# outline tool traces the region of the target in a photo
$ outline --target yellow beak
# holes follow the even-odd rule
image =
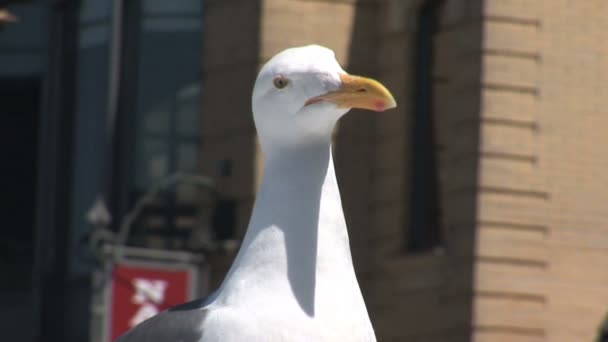
[[[353,108],[366,109],[380,112],[396,107],[396,101],[390,92],[382,84],[375,80],[368,78],[346,74],[341,74],[340,77],[342,84],[339,89],[310,99],[306,102],[306,105],[324,101],[335,103],[340,108]]]

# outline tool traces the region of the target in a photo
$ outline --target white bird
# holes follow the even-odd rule
[[[352,261],[347,230],[331,154],[331,135],[336,122],[353,107],[381,111],[397,106],[389,90],[376,81],[347,74],[338,63],[332,50],[315,45],[286,49],[263,66],[255,83],[252,99],[253,114],[265,160],[265,171],[247,231],[237,256],[220,288],[209,297],[182,305],[159,314],[135,327],[121,338],[120,342],[138,342],[149,341],[166,342],[321,341],[360,342],[377,341],[356,277]]]

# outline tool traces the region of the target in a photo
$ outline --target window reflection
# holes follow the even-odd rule
[[[132,147],[132,156],[127,158],[134,161],[133,174],[123,173],[128,176],[130,204],[152,186],[168,176],[177,172],[197,172],[200,146],[200,115],[201,23],[201,2],[191,0],[176,2],[145,0],[131,5],[131,23],[126,34],[130,38],[125,45],[126,53],[132,57],[126,66],[126,75],[133,75],[133,79],[125,79],[127,88],[132,90],[128,100],[132,102],[132,113],[125,113],[133,116],[132,126],[128,140]],[[157,208],[152,215],[142,218],[135,230],[149,235],[151,225],[168,234],[192,219],[179,214],[190,210],[184,210],[184,206],[195,207],[197,189],[191,185],[183,185],[166,192],[157,202]]]

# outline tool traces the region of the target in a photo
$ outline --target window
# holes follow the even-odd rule
[[[118,212],[123,214],[149,189],[167,177],[178,172],[193,173],[197,171],[200,147],[200,73],[202,62],[201,1],[172,2],[152,0],[126,2],[124,26],[122,100],[121,111],[121,134],[117,149],[119,155],[117,191]],[[193,219],[196,215],[196,201],[197,187],[190,184],[179,184],[161,194],[154,202],[146,208],[132,230],[136,244],[150,245],[149,235],[160,236],[153,245],[160,248],[181,248],[180,242],[186,241],[194,225]]]
[[[415,56],[415,103],[412,136],[412,164],[409,222],[406,241],[408,251],[416,252],[426,251],[437,247],[441,242],[441,211],[439,189],[439,176],[437,159],[438,150],[435,125],[435,115],[433,105],[433,89],[434,85],[433,72],[434,51],[433,42],[436,26],[437,14],[444,1],[431,1],[419,12]]]

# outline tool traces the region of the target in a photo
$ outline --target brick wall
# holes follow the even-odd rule
[[[542,166],[539,145],[539,91],[538,87],[540,55],[538,42],[540,26],[536,2],[524,4],[520,1],[491,1],[484,4],[482,20],[484,32],[481,54],[483,71],[481,81],[480,153],[479,168],[477,234],[474,310],[474,341],[544,341],[547,333],[545,326],[547,298],[545,288],[547,279],[548,259],[546,244],[548,228],[542,218],[547,213],[548,190],[540,170]]]
[[[547,245],[550,257],[546,330],[548,341],[590,340],[603,316],[608,310],[608,212],[605,207],[608,202],[608,183],[605,176],[608,165],[608,155],[604,147],[608,145],[608,137],[605,133],[608,122],[606,103],[608,96],[608,31],[602,28],[608,15],[608,2],[597,0],[574,3],[562,0],[552,1],[544,0],[538,6],[541,20],[539,46],[542,61],[539,66],[539,98],[541,171],[547,183],[549,213],[544,217],[549,229]]]
[[[580,2],[546,1],[486,1],[483,11],[484,38],[483,43],[482,109],[478,233],[476,253],[475,341],[591,341],[608,306],[608,217],[604,204],[608,198],[607,183],[600,180],[608,159],[603,147],[608,141],[603,131],[608,121],[605,108],[607,67],[606,46],[607,32],[599,27],[608,13],[608,3],[598,0]]]

